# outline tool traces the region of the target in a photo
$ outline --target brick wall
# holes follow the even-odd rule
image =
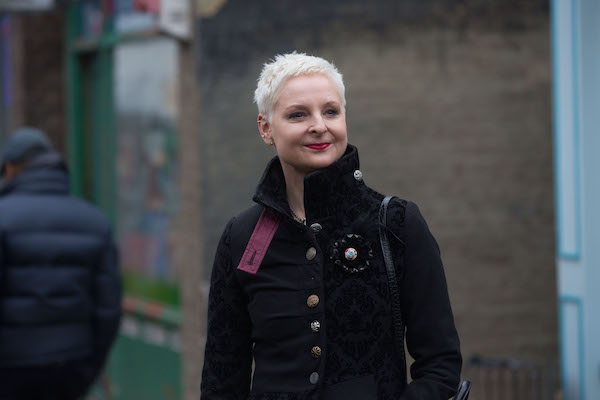
[[[21,31],[21,72],[22,82],[19,86],[22,100],[22,123],[28,125],[35,126],[45,131],[51,138],[57,150],[64,153],[66,149],[67,134],[66,97],[65,89],[66,85],[64,44],[66,21],[61,10],[37,14],[23,14],[19,16]]]
[[[347,89],[349,140],[359,147],[365,181],[377,190],[417,201],[442,249],[455,314],[465,357],[477,353],[490,357],[511,357],[549,362],[557,361],[556,282],[555,278],[548,6],[546,1],[520,1],[500,2],[477,1],[454,6],[441,1],[307,2],[301,6],[290,0],[276,2],[230,0],[214,18],[201,20],[198,27],[202,41],[198,58],[202,96],[201,119],[205,251],[204,268],[208,273],[218,238],[228,218],[250,205],[252,192],[271,153],[259,139],[255,124],[256,108],[251,99],[261,64],[277,53],[299,50],[332,59],[344,75]]]

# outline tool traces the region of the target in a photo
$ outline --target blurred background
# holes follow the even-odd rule
[[[106,369],[90,396],[94,399],[198,399],[202,364],[208,279],[218,238],[230,217],[247,208],[266,162],[274,155],[259,141],[253,92],[261,66],[276,54],[297,50],[332,60],[345,76],[349,141],[359,147],[364,178],[373,189],[417,202],[440,244],[465,363],[463,375],[475,382],[471,399],[544,399],[591,400],[600,398],[600,293],[596,289],[600,284],[600,131],[600,3],[596,0],[252,0],[0,0],[0,143],[17,127],[26,124],[44,129],[69,160],[73,193],[91,200],[108,213],[118,233],[125,294],[122,328]]]

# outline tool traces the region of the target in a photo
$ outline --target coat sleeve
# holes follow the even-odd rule
[[[109,229],[107,234],[104,249],[94,277],[93,285],[94,289],[94,313],[93,320],[94,344],[93,365],[95,375],[99,372],[103,365],[113,342],[117,334],[120,320],[122,314],[121,303],[122,296],[121,281],[119,270],[118,250],[111,233]]]
[[[250,389],[251,365],[252,355],[251,324],[247,309],[248,300],[236,277],[236,266],[232,265],[232,259],[230,237],[233,219],[227,226],[222,236],[217,249],[212,271],[208,304],[207,321],[207,337],[201,386],[201,400],[246,400]]]
[[[410,369],[412,380],[400,399],[404,400],[446,400],[454,395],[459,384],[462,361],[458,335],[456,330],[448,293],[446,280],[438,246],[416,204],[408,202],[405,212],[405,236],[406,246],[403,257],[402,301],[403,315],[406,328],[406,341],[409,354],[415,359]]]

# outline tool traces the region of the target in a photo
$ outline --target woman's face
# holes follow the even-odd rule
[[[342,100],[336,86],[323,74],[312,74],[290,78],[281,88],[279,98],[273,112],[270,123],[260,113],[258,117],[259,129],[266,143],[273,142],[285,172],[291,170],[302,175],[306,175],[317,170],[328,166],[344,154],[347,144],[347,137],[345,113],[342,107]]]

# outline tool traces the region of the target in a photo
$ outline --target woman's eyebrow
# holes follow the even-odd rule
[[[294,109],[308,109],[309,107],[303,104],[293,104],[289,106],[287,106],[284,110],[284,111],[288,111]],[[325,107],[331,106],[340,107],[340,103],[338,101],[334,100],[330,100],[323,104],[324,108]]]
[[[284,111],[291,111],[293,109],[307,109],[308,107],[302,104],[292,104],[284,109]]]

